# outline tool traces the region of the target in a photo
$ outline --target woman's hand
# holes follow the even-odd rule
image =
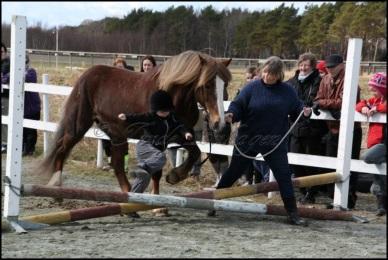
[[[124,121],[125,119],[126,121],[126,115],[123,113],[119,114],[118,117],[119,119]]]
[[[303,107],[303,112],[305,117],[310,117],[310,116],[312,112],[312,111],[311,107]]]
[[[361,109],[361,113],[365,115],[368,115],[369,111],[369,108],[366,106]]]
[[[193,137],[191,133],[186,133],[185,135],[185,139],[189,141],[190,141],[194,138]]]
[[[226,113],[224,117],[225,122],[232,123],[233,117],[233,113]]]

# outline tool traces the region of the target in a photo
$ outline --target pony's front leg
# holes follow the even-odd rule
[[[114,170],[117,179],[119,183],[120,187],[123,192],[130,192],[131,190],[131,186],[124,170],[124,158],[125,154],[128,150],[128,146],[127,142],[123,142],[123,143],[118,145],[112,144],[112,149],[111,164]]]
[[[161,170],[159,171],[158,171],[153,174],[152,175],[152,185],[153,183],[151,194],[159,194],[160,180],[162,176],[162,170]],[[164,216],[169,216],[167,208],[159,208],[152,210],[152,212],[155,216],[163,217]]]
[[[188,157],[179,167],[175,168],[172,169],[166,176],[166,181],[171,184],[176,184],[181,181],[187,178],[188,177],[188,173],[192,168],[194,164],[197,160],[201,154],[201,152],[195,142],[193,142],[186,144],[182,145],[188,152]]]

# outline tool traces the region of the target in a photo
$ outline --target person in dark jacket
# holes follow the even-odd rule
[[[141,123],[144,133],[136,146],[136,150],[138,163],[136,167],[131,170],[131,175],[136,177],[131,192],[143,193],[150,181],[152,174],[162,169],[166,161],[165,151],[170,138],[177,133],[181,134],[185,139],[190,141],[193,137],[191,133],[185,128],[183,124],[177,120],[174,112],[173,111],[174,107],[171,98],[167,92],[160,89],[151,96],[151,112],[142,114],[126,114],[122,113],[117,116],[129,125],[136,123]]]
[[[24,119],[40,120],[41,101],[40,98],[39,93],[26,91],[24,93]],[[23,156],[32,155],[34,153],[37,140],[37,130],[35,129],[23,127],[23,143],[22,154]],[[37,83],[37,74],[36,70],[30,67],[30,60],[28,55],[26,55],[25,74],[25,83]],[[10,73],[2,75],[2,84],[8,84],[9,82]],[[8,109],[7,112],[8,115]]]
[[[41,102],[39,94],[40,93],[34,92],[25,91],[24,104],[24,119],[40,120]],[[32,155],[34,153],[37,140],[37,130],[35,129],[25,127],[23,130],[23,149],[22,154],[23,156]],[[30,56],[26,55],[26,64],[25,79],[25,83],[37,83],[37,74],[36,70],[30,67],[30,62],[29,57]]]
[[[1,42],[1,74],[2,84],[9,84],[10,62],[10,61],[9,57],[7,53],[7,49],[3,42],[2,44]],[[10,90],[1,88],[1,99],[2,115],[8,115],[9,99],[9,91]],[[7,132],[8,130],[7,125],[2,124],[1,129],[1,141],[2,141],[1,145],[1,149],[2,153],[6,152],[7,142]]]
[[[272,171],[278,183],[281,197],[288,215],[288,219],[291,224],[300,225],[306,225],[306,221],[300,218],[298,212],[293,187],[291,180],[291,173],[287,158],[288,146],[287,142],[283,142],[274,150],[273,150],[288,130],[288,115],[295,120],[302,112],[305,117],[311,116],[311,108],[303,107],[303,103],[298,97],[294,89],[288,84],[282,82],[284,78],[283,63],[279,57],[272,56],[264,63],[260,80],[254,80],[244,87],[241,92],[231,103],[228,110],[225,115],[225,121],[233,123],[241,121],[236,140],[230,165],[217,185],[217,189],[226,188],[232,186],[250,164],[252,159],[246,156],[255,156],[259,153],[265,155],[264,159]],[[216,211],[210,211],[208,216],[213,216]],[[273,152],[266,154],[272,150]]]
[[[321,141],[322,137],[326,134],[328,130],[325,123],[321,120],[311,120],[301,118],[290,133],[290,152],[315,155],[324,155],[324,150]],[[315,55],[311,53],[305,53],[300,55],[298,62],[298,69],[293,77],[287,81],[296,91],[299,99],[311,106],[318,91],[321,79],[318,69],[316,69],[316,65],[317,61]],[[293,165],[292,168],[295,177],[300,177],[322,173],[325,171],[320,168],[298,165]],[[308,188],[299,188],[303,195],[303,196],[300,200],[301,203],[315,203],[315,196],[318,192],[317,187],[310,187]],[[290,126],[295,122],[290,120]]]
[[[327,134],[322,138],[325,146],[325,156],[337,157],[337,156],[340,122],[339,120],[341,116],[340,111],[342,105],[342,101],[345,73],[345,65],[342,56],[334,53],[333,55],[327,56],[325,60],[327,69],[329,73],[321,80],[320,86],[316,97],[315,98],[313,107],[328,110],[335,120],[326,120],[326,123],[329,130]],[[351,159],[358,159],[360,154],[362,137],[362,131],[360,122],[355,122],[354,125],[352,152]],[[355,208],[357,198],[356,189],[357,191],[358,174],[355,172],[350,172],[348,202],[348,208],[351,209]],[[334,197],[334,184],[329,184],[324,186],[327,188],[329,197]],[[357,93],[357,102],[360,102],[360,89],[358,86]],[[329,204],[329,208],[333,207]]]

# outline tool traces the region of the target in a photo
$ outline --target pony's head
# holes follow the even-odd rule
[[[224,98],[224,88],[226,88],[231,79],[231,74],[227,67],[232,59],[220,61],[206,54],[193,51],[187,51],[168,59],[160,68],[159,75],[160,88],[166,90],[176,86],[182,87],[191,86],[194,92],[195,99],[206,109],[209,115],[210,123],[210,127],[214,129],[219,129],[223,127],[224,123],[224,108],[223,104]]]

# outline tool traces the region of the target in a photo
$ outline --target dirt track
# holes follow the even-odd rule
[[[386,258],[387,254],[386,217],[374,217],[375,204],[373,195],[358,193],[359,197],[354,214],[366,217],[371,221],[367,224],[339,221],[322,221],[309,219],[309,227],[296,227],[285,223],[285,217],[277,216],[244,214],[224,212],[218,212],[217,217],[207,217],[205,211],[189,209],[169,209],[171,217],[154,217],[150,211],[139,212],[141,219],[133,219],[122,216],[114,216],[55,225],[36,231],[31,231],[26,234],[18,234],[10,232],[2,233],[2,258],[138,258],[231,258],[235,257],[248,258],[373,258]],[[70,160],[64,168],[67,175],[64,186],[120,191],[113,172],[104,172],[93,168],[93,163],[89,164]],[[104,204],[95,202],[65,200],[61,205],[48,198],[21,198],[21,216],[25,216]],[[164,178],[161,184],[161,194],[167,194],[199,190],[199,186],[206,187],[210,186],[214,175],[206,162],[200,184],[191,179],[174,186],[165,183]],[[41,157],[31,158],[23,159],[23,183],[41,183],[33,173],[34,163],[41,160]],[[279,198],[268,200],[263,194],[239,198],[240,200],[279,204]],[[330,202],[324,197],[319,197],[317,207],[322,207],[324,202]],[[2,176],[5,171],[5,156],[2,154]]]

